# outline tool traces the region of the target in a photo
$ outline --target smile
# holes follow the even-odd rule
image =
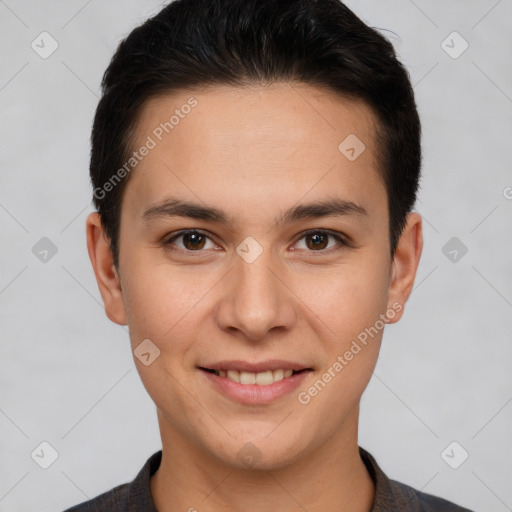
[[[281,360],[263,362],[256,364],[240,361],[226,361],[206,366],[199,366],[198,368],[215,390],[231,400],[246,405],[269,404],[293,392],[313,369],[298,363],[293,363]]]
[[[205,370],[211,372],[220,377],[226,378],[234,382],[243,384],[245,385],[254,384],[262,386],[266,386],[290,377],[295,374],[305,370],[296,371],[289,369],[279,369],[275,370],[269,370],[256,373],[244,371],[230,370]]]

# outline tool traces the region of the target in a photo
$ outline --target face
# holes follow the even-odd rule
[[[137,124],[135,150],[146,145],[124,191],[121,216],[119,274],[111,271],[111,253],[94,230],[100,228],[97,216],[88,219],[89,249],[109,318],[129,326],[131,345],[136,354],[135,361],[144,385],[157,406],[162,438],[191,445],[199,452],[240,468],[248,459],[257,460],[259,468],[277,468],[317,452],[334,439],[346,439],[356,434],[359,401],[375,366],[385,322],[397,322],[411,288],[421,249],[420,220],[412,214],[393,263],[389,251],[387,194],[377,168],[374,115],[364,104],[343,99],[331,92],[309,86],[282,84],[265,87],[238,88],[220,87],[153,98],[144,106]]]

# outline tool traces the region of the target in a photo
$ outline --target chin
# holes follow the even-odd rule
[[[257,470],[266,471],[280,469],[290,465],[296,460],[299,459],[304,450],[303,442],[299,439],[292,439],[290,435],[284,434],[278,437],[271,438],[259,436],[248,436],[242,437],[237,440],[230,439],[229,445],[223,446],[221,451],[213,454],[225,464],[238,469]]]

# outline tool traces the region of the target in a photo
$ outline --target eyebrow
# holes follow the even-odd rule
[[[222,210],[214,207],[205,206],[176,198],[171,197],[151,206],[143,212],[142,218],[146,223],[160,218],[175,217],[184,217],[206,221],[214,222],[225,225],[229,224],[232,219]],[[280,219],[275,221],[277,224],[286,223],[292,223],[301,220],[314,219],[324,217],[338,217],[350,215],[362,216],[363,217],[368,216],[367,210],[353,202],[338,198],[328,199],[294,206],[282,213]]]

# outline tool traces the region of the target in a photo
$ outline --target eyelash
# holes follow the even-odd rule
[[[297,243],[308,235],[317,234],[324,234],[333,237],[339,243],[338,247],[327,249],[313,250],[309,250],[306,252],[315,253],[328,254],[348,248],[352,248],[353,246],[348,240],[339,233],[328,230],[316,229],[311,229],[301,233],[299,238],[296,243]],[[191,229],[187,230],[183,230],[163,240],[163,245],[169,248],[170,250],[178,252],[195,253],[201,253],[205,251],[201,249],[196,251],[172,247],[172,244],[175,240],[188,234],[196,234],[204,236],[213,241],[210,233],[209,232],[196,229]]]

